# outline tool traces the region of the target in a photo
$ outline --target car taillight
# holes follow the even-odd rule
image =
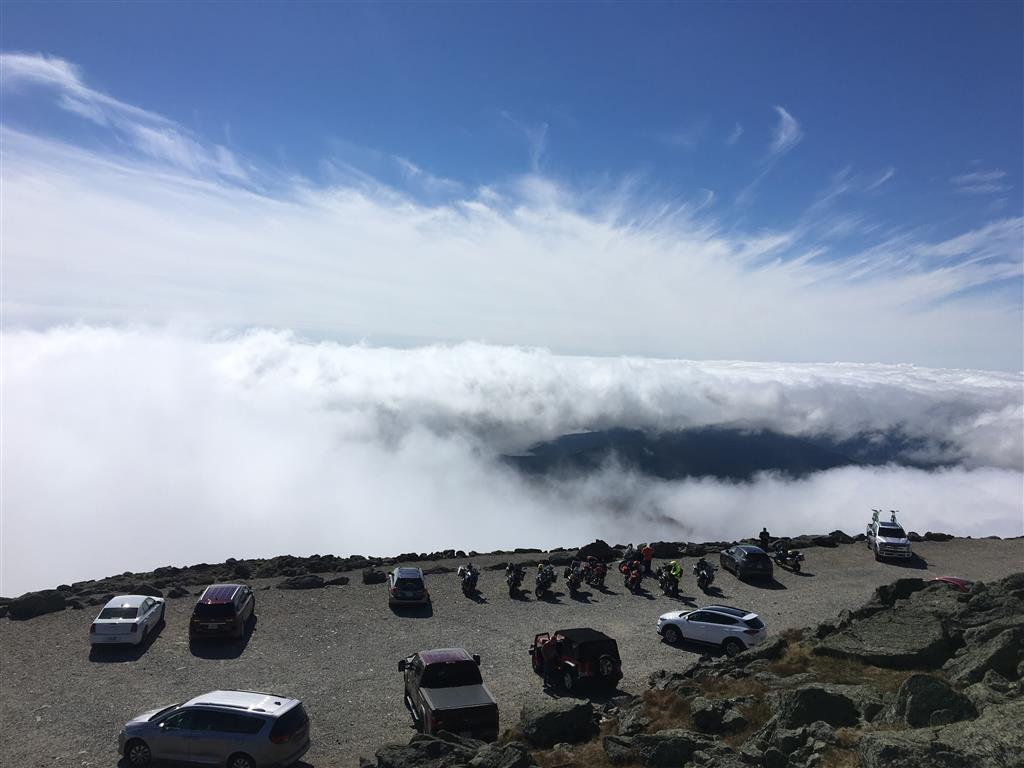
[[[759,630],[751,629],[747,629],[742,632],[747,635],[755,635],[759,633]]]
[[[134,633],[135,632],[136,632],[138,628],[138,624],[137,623],[133,623],[130,627],[130,632]]]
[[[96,633],[97,631],[97,624],[93,623],[90,628],[90,633]]]
[[[282,744],[288,742],[293,734],[286,734],[280,733],[276,734],[272,733],[270,737],[271,742],[277,744]]]

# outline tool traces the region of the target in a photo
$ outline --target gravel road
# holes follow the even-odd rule
[[[958,540],[913,545],[927,563],[926,569],[876,563],[863,544],[806,549],[805,573],[796,575],[776,569],[778,581],[772,588],[740,583],[730,573],[718,573],[720,595],[704,596],[697,591],[685,560],[684,596],[678,600],[659,595],[633,596],[626,593],[617,574],[609,574],[609,590],[572,599],[561,593],[551,602],[508,599],[502,571],[484,571],[480,584],[483,596],[475,601],[461,595],[454,573],[427,577],[434,603],[430,616],[397,615],[387,608],[385,586],[359,584],[358,572],[350,585],[303,591],[283,591],[271,588],[278,580],[256,580],[258,623],[245,644],[191,652],[186,638],[192,599],[167,600],[166,626],[142,651],[90,654],[87,631],[96,609],[70,610],[21,622],[0,620],[0,765],[22,768],[64,766],[111,768],[118,764],[115,736],[125,721],[142,711],[218,688],[258,689],[302,698],[311,716],[314,746],[306,756],[306,765],[321,768],[356,765],[359,754],[369,756],[383,743],[406,740],[412,731],[401,699],[402,683],[395,662],[412,652],[431,647],[462,646],[483,656],[482,673],[500,705],[505,726],[513,723],[524,700],[543,695],[539,678],[531,673],[526,650],[535,632],[589,625],[618,638],[625,676],[620,689],[638,693],[653,670],[679,668],[695,658],[696,652],[663,645],[653,629],[657,615],[676,608],[722,602],[758,612],[772,631],[815,624],[866,601],[875,587],[902,576],[956,575],[985,581],[1024,569],[1024,540]],[[505,555],[475,558],[479,566],[505,561]],[[453,560],[418,565],[458,565]]]

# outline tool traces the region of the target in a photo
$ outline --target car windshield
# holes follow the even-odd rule
[[[882,526],[879,530],[879,535],[894,538],[906,538],[906,535],[902,527],[896,526]]]
[[[744,624],[748,627],[752,629],[761,629],[765,627],[764,623],[756,616],[749,619],[744,619]]]
[[[396,588],[400,590],[421,590],[423,587],[421,580],[414,578],[400,578],[396,580]]]
[[[428,666],[422,675],[421,686],[427,688],[442,688],[482,684],[482,679],[477,664],[471,660],[437,664]]]
[[[159,710],[152,715],[148,719],[149,722],[152,722],[166,714],[182,705],[178,704],[174,704]]]
[[[200,603],[195,606],[194,615],[199,618],[206,618],[211,619],[232,617],[235,612],[233,604],[229,603],[216,603],[210,604],[204,603]]]
[[[107,607],[102,610],[98,618],[101,619],[132,619],[137,618],[139,609],[138,607]]]

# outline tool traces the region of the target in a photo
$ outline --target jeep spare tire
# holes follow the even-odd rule
[[[614,674],[615,668],[615,660],[609,655],[605,654],[599,658],[597,667],[599,674],[603,678],[609,678]]]

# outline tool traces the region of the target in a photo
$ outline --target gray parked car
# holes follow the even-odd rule
[[[272,694],[246,691],[213,691],[180,704],[145,713],[128,722],[119,735],[119,751],[131,766],[144,766],[155,760],[165,760],[220,765],[229,768],[248,768],[290,765],[302,757],[309,748],[309,720],[300,701]]]

